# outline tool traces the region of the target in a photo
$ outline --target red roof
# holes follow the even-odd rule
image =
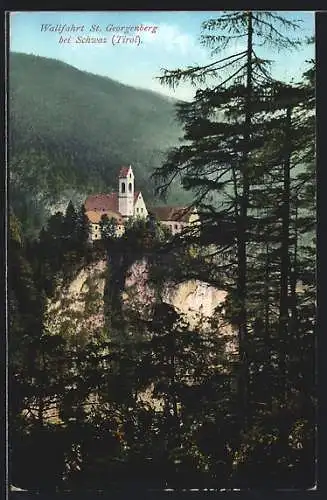
[[[150,207],[148,212],[152,212],[159,220],[166,221],[181,221],[188,222],[192,211],[190,208],[186,207],[159,206],[161,207]]]
[[[130,166],[128,167],[123,167],[125,166],[121,167],[119,174],[119,178],[123,178],[127,177],[129,171],[131,167]]]
[[[116,192],[109,194],[102,194],[90,195],[86,200],[84,205],[86,211],[97,211],[101,212],[110,211],[115,212],[119,215],[121,215],[119,211],[118,193]],[[135,203],[141,191],[134,192],[134,203]]]
[[[115,212],[119,214],[118,201],[118,197],[117,193],[113,193],[109,194],[101,194],[91,195],[86,199],[85,204],[85,210],[88,211],[107,211],[107,210]]]

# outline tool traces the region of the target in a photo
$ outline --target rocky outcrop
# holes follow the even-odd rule
[[[102,260],[85,268],[80,271],[72,282],[65,286],[61,286],[58,290],[55,298],[49,301],[45,322],[45,328],[52,334],[60,334],[66,337],[74,337],[77,335],[86,337],[104,327],[104,294],[105,284],[106,260]]]
[[[182,315],[187,322],[190,328],[201,330],[209,329],[216,331],[220,336],[224,336],[226,340],[225,347],[227,353],[233,355],[237,353],[237,337],[234,328],[224,320],[224,305],[227,295],[226,290],[220,290],[205,282],[198,280],[189,280],[179,283],[166,282],[163,286],[156,287],[155,283],[151,284],[149,277],[149,267],[145,259],[134,263],[129,270],[125,285],[125,290],[123,294],[123,300],[125,308],[131,308],[138,311],[145,318],[151,317],[154,305],[159,301],[172,305],[178,313]],[[212,320],[215,316],[215,325],[213,329],[212,325]]]
[[[125,280],[125,288],[122,294],[122,305],[125,310],[131,309],[136,310],[144,318],[150,318],[155,304],[161,301],[174,307],[194,330],[199,331],[207,330],[225,338],[225,351],[227,355],[237,355],[237,338],[231,325],[224,323],[224,302],[228,293],[199,280],[190,280],[175,284],[167,282],[158,286],[150,280],[150,271],[148,262],[144,259],[135,263],[130,267]],[[58,334],[68,339],[76,347],[92,336],[96,338],[104,333],[105,315],[105,293],[107,269],[107,264],[104,259],[81,270],[72,282],[65,286],[59,287],[55,298],[49,302],[45,322],[45,327],[50,334]],[[138,394],[138,401],[144,405],[156,411],[162,411],[164,403],[163,399],[154,392],[154,385],[150,383],[148,388]],[[45,416],[50,421],[57,421],[59,417],[57,405],[51,406]],[[214,318],[214,327],[210,322]]]
[[[210,318],[214,313],[217,307],[222,305],[226,299],[227,293],[226,291],[216,289],[216,288],[202,281],[196,280],[191,280],[172,286],[167,286],[164,293],[164,300],[174,306],[177,311],[187,316],[190,323],[193,324],[196,322],[199,315],[205,318]]]
[[[168,282],[158,287],[149,278],[149,267],[148,262],[144,259],[134,263],[128,271],[125,282],[125,289],[122,294],[123,308],[136,310],[145,318],[151,317],[154,305],[159,301],[172,305],[178,313],[182,314],[191,328],[210,328],[213,315],[218,316],[218,321],[215,328],[220,335],[226,335],[235,338],[232,327],[224,323],[223,316],[223,306],[228,292],[216,288],[202,281],[196,280],[190,280],[175,284]],[[104,294],[106,278],[106,261],[102,260],[80,271],[74,280],[67,286],[60,289],[57,298],[49,303],[46,321],[46,326],[50,332],[65,335],[90,335],[104,326]],[[227,348],[235,351],[235,345],[232,341]],[[218,308],[220,313],[216,314]]]
[[[126,305],[140,310],[149,308],[158,300],[162,301],[171,305],[180,313],[186,315],[189,321],[193,324],[199,315],[206,318],[211,317],[217,307],[223,304],[227,295],[227,291],[219,290],[203,281],[195,280],[188,280],[181,283],[175,284],[168,282],[156,289],[156,283],[151,284],[149,277],[149,268],[145,259],[134,263],[129,270],[125,285],[125,290],[123,294],[123,300]]]

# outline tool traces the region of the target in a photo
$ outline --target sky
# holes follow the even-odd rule
[[[43,12],[29,11],[25,12],[10,12],[10,50],[57,59],[69,64],[81,70],[108,77],[132,86],[149,89],[178,99],[191,100],[195,92],[194,88],[189,84],[183,84],[174,90],[160,84],[156,77],[160,76],[163,68],[170,70],[200,64],[207,64],[213,61],[210,52],[200,44],[201,22],[220,15],[220,11],[133,11],[71,12],[67,11]],[[271,49],[258,49],[258,56],[273,60],[272,70],[274,77],[287,81],[299,79],[306,67],[305,60],[314,58],[314,45],[312,44],[291,53],[278,52]],[[314,12],[292,11],[294,12],[277,12],[291,20],[299,20],[301,25],[298,36],[309,37],[314,36]],[[244,49],[240,44],[220,53],[218,58],[231,54],[233,50]],[[130,29],[126,32],[123,27],[138,27],[137,31]],[[91,43],[89,38],[98,39],[97,43]],[[75,31],[66,31],[66,28],[79,28]],[[88,40],[88,43],[77,43],[81,40]]]

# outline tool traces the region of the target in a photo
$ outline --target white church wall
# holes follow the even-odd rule
[[[148,213],[142,194],[140,193],[135,203],[134,208],[134,216],[137,217],[145,217],[149,214]]]

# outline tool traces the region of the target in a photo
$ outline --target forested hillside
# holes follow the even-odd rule
[[[118,168],[123,164],[133,164],[138,186],[148,199],[154,195],[149,179],[150,175],[161,163],[167,149],[178,142],[181,130],[175,118],[174,101],[152,92],[133,88],[110,79],[84,72],[57,60],[19,53],[12,53],[10,57],[10,85],[9,90],[10,112],[10,138],[11,202],[24,227],[32,231],[41,225],[44,206],[58,202],[63,195],[65,204],[72,198],[79,202],[84,195],[100,190],[107,192],[116,188]],[[172,199],[176,198],[176,190],[172,194]],[[177,188],[179,201],[181,192]]]

